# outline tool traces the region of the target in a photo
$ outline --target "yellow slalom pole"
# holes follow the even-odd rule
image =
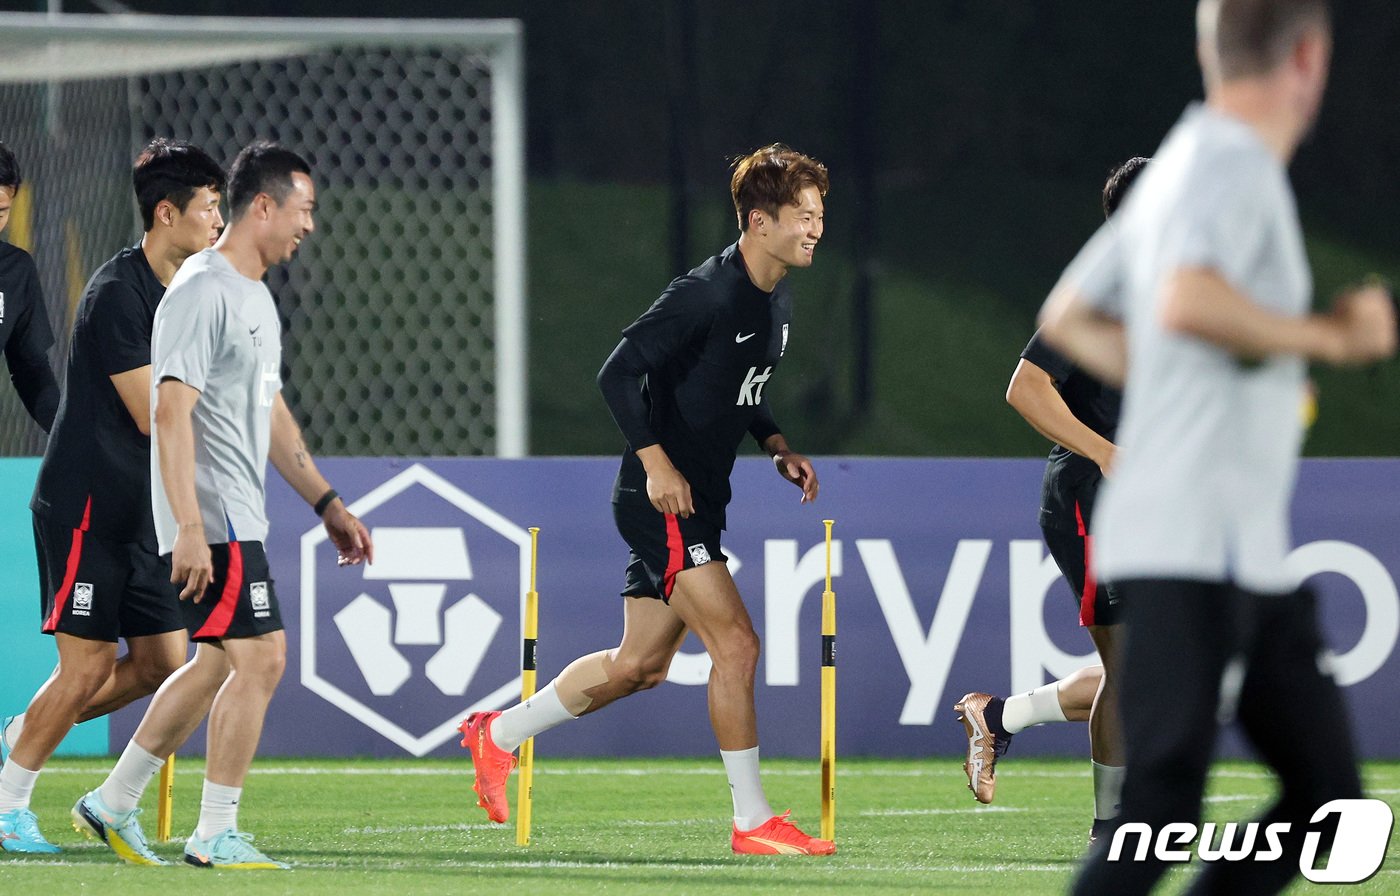
[[[168,842],[172,837],[173,794],[175,756],[172,752],[166,759],[160,771],[157,818],[157,841],[162,842]]]
[[[821,813],[820,838],[835,841],[835,791],[836,739],[836,685],[835,652],[836,628],[835,595],[832,589],[831,570],[833,520],[823,520],[825,528],[825,588],[822,597],[821,731],[820,755],[821,769]]]
[[[538,594],[536,588],[538,527],[531,527],[529,531],[531,536],[530,573],[529,588],[526,593],[525,612],[522,646],[522,703],[534,695],[536,687],[536,655],[538,615]],[[532,795],[532,782],[534,762],[534,740],[531,736],[520,746],[518,767],[517,818],[516,843],[520,846],[528,846],[530,842]]]

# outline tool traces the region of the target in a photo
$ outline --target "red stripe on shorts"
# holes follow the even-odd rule
[[[678,519],[673,513],[664,514],[667,532],[667,541],[668,559],[663,581],[665,597],[669,598],[672,593],[676,576],[684,567],[684,548],[680,531]]]
[[[1092,546],[1092,538],[1084,523],[1079,503],[1076,500],[1075,509],[1078,533],[1084,540],[1084,584],[1080,602],[1080,625],[1091,626],[1096,624],[1095,617],[1097,584],[1093,573],[1091,552]]]
[[[226,634],[232,622],[243,583],[243,564],[241,546],[237,541],[227,543],[229,552],[225,583],[218,603],[204,624],[192,637],[199,638],[218,638]]]
[[[75,581],[81,557],[84,534],[90,527],[91,496],[88,496],[80,526],[74,530],[66,565],[64,579],[55,597],[53,610],[41,629],[48,634],[56,631],[58,622],[69,600]]]

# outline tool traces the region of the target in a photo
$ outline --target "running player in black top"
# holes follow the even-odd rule
[[[753,687],[760,642],[725,563],[719,538],[730,496],[729,476],[744,434],[751,435],[773,459],[780,475],[802,488],[802,502],[816,499],[819,485],[810,461],[790,451],[765,402],[765,388],[788,344],[792,304],[783,279],[791,267],[808,267],[823,230],[823,201],[829,178],[820,163],[777,144],[738,159],[730,186],[741,233],[737,243],[672,283],[650,309],[629,327],[598,375],[599,385],[627,444],[614,492],[615,523],[632,551],[625,578],[624,630],[620,646],[577,659],[534,697],[504,712],[474,713],[461,726],[472,755],[480,804],[497,823],[509,818],[504,784],[515,761],[513,751],[529,737],[665,680],[670,663],[689,629],[700,638],[713,662],[709,685],[710,715],[731,786],[735,813],[730,848],[739,853],[822,855],[834,853],[834,843],[808,836],[769,806],[760,783]]]
[[[1004,700],[981,691],[969,693],[955,706],[969,739],[966,767],[970,788],[981,803],[992,803],[996,787],[995,767],[1013,735],[1033,725],[1058,721],[1089,721],[1095,798],[1095,832],[1117,814],[1124,762],[1117,721],[1115,677],[1104,672],[1115,667],[1118,648],[1120,613],[1117,592],[1112,586],[1096,581],[1091,568],[1092,539],[1088,533],[1096,494],[1105,472],[1111,468],[1121,397],[1120,391],[1099,381],[1046,344],[1037,332],[1023,351],[1007,392],[1007,401],[1039,432],[1055,442],[1043,478],[1039,520],[1045,542],[1068,584],[1078,607],[1080,624],[1088,630],[1104,665],[1087,666],[1066,678]],[[1113,171],[1102,192],[1105,217],[1113,213],[1148,160],[1138,156]]]
[[[12,382],[29,414],[45,432],[50,432],[60,399],[60,392],[46,353],[54,342],[34,261],[27,252],[8,243],[0,242],[0,348],[4,353]],[[15,156],[4,144],[0,142],[0,232],[4,231],[9,222],[12,207],[23,180]]]
[[[59,665],[22,715],[8,721],[1,735],[13,746],[0,778],[0,812],[15,802],[26,808],[38,772],[75,723],[104,715],[154,692],[185,660],[187,639],[169,559],[159,557],[152,518],[150,475],[151,339],[154,314],[166,287],[186,258],[213,245],[223,226],[218,204],[226,181],[221,167],[201,150],[187,143],[156,139],[134,162],[133,183],[144,226],[142,243],[120,251],[94,273],[77,308],[63,396],[31,503],[40,566],[42,631],[55,636]],[[117,659],[117,639],[125,639],[128,653]]]

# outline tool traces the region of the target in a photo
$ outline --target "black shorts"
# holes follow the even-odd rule
[[[618,531],[631,549],[622,596],[656,598],[669,602],[676,575],[681,571],[715,561],[728,561],[721,549],[719,527],[694,515],[685,518],[659,512],[649,505],[613,503],[614,517]]]
[[[61,633],[87,639],[115,643],[120,638],[144,637],[183,629],[177,589],[171,584],[169,560],[158,555],[153,544],[118,542],[88,530],[85,524],[73,529],[36,514],[32,520],[40,577],[42,631],[47,634]]]
[[[1092,571],[1092,554],[1093,540],[1081,515],[1076,512],[1075,529],[1041,523],[1043,536],[1051,554],[1070,587],[1073,597],[1079,608],[1080,626],[1115,625],[1122,621],[1122,610],[1119,590],[1110,584],[1096,581]]]
[[[181,601],[185,625],[192,641],[213,642],[225,639],[248,638],[283,630],[280,610],[263,545],[259,542],[236,542],[210,545],[214,575],[198,604],[192,598]]]

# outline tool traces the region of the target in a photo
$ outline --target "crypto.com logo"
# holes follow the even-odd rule
[[[1374,875],[1384,860],[1393,827],[1393,812],[1386,802],[1374,799],[1336,799],[1321,806],[1310,819],[1311,827],[1337,814],[1336,835],[1325,867],[1315,868],[1322,834],[1318,829],[1307,831],[1299,861],[1300,871],[1308,880],[1319,883],[1359,883]],[[1217,844],[1215,823],[1201,825],[1195,855],[1203,861],[1276,861],[1284,855],[1281,838],[1291,830],[1290,823],[1280,822],[1263,826],[1256,821],[1240,826],[1235,823],[1224,824]],[[1136,834],[1136,848],[1128,860],[1145,861],[1150,845],[1157,861],[1183,863],[1192,860],[1190,845],[1198,836],[1197,824],[1183,822],[1164,825],[1155,835],[1148,824],[1126,822],[1115,831],[1107,861],[1122,861],[1126,840]]]
[[[519,625],[523,584],[528,576],[529,533],[420,464],[415,464],[348,506],[370,529],[375,545],[376,563],[355,568],[363,576],[359,584],[342,585],[344,571],[318,589],[317,565],[327,561],[327,533],[320,525],[302,536],[301,674],[303,685],[413,755],[422,756],[451,740],[462,717],[475,710],[497,708],[520,688],[517,646],[513,662],[505,656],[516,639],[498,637],[506,619],[508,633]]]

